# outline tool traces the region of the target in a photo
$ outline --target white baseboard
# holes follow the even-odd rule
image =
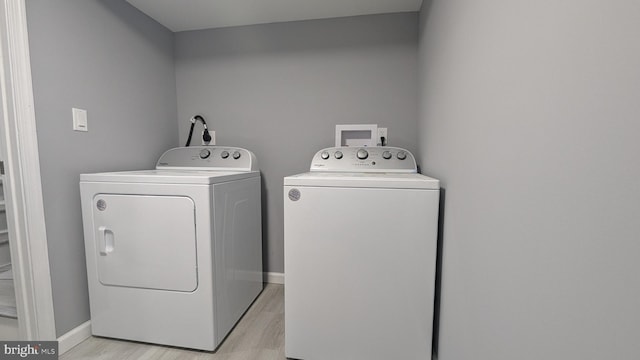
[[[61,355],[82,342],[91,336],[91,323],[92,322],[88,321],[84,323],[64,334],[58,338],[58,354]]]
[[[277,284],[284,284],[284,273],[274,272],[265,272],[264,275],[264,281],[268,283]]]

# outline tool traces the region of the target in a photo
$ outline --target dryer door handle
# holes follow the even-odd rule
[[[114,251],[114,234],[111,230],[104,226],[100,226],[98,229],[99,235],[99,241],[100,255],[105,256]]]

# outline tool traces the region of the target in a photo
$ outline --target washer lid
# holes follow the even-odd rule
[[[188,170],[145,170],[141,171],[105,172],[106,173],[80,174],[80,180],[86,182],[107,182],[130,183],[152,183],[175,184],[203,184],[207,185],[212,184],[237,180],[260,176],[258,171],[241,172],[235,171],[210,171]]]
[[[284,182],[284,186],[300,186],[333,187],[382,188],[407,189],[428,189],[435,190],[440,188],[439,184],[439,180],[420,174],[412,173],[363,173],[331,172],[309,172],[301,174],[285,177]]]

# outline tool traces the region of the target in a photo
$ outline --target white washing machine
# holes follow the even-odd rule
[[[212,351],[216,349],[263,288],[261,222],[261,195],[260,176],[255,155],[246,149],[216,146],[175,148],[167,151],[159,159],[155,170],[84,174],[80,178],[80,183],[91,316],[91,326],[93,335]]]
[[[423,360],[431,358],[439,198],[439,180],[418,174],[413,154],[404,149],[388,147],[354,148],[345,147],[320,150],[313,158],[310,172],[284,178],[285,304],[285,353],[288,358],[311,360],[386,360],[390,359]]]

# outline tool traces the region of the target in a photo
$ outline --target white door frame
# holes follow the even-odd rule
[[[3,138],[4,148],[0,150],[5,156],[5,193],[12,263],[13,264],[20,340],[56,340],[49,262],[40,172],[28,39],[25,0],[0,0],[0,85],[2,100],[0,123],[0,134]]]

